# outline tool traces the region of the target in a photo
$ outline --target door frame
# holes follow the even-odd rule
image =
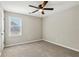
[[[4,27],[4,23],[5,25],[4,20],[4,10],[2,10],[2,51],[4,48],[4,31],[5,33]]]
[[[1,23],[2,21],[1,25],[2,23],[1,28],[1,34],[0,32],[1,38],[1,48],[0,57],[2,53],[4,48],[4,11],[1,7],[0,9],[1,15]]]

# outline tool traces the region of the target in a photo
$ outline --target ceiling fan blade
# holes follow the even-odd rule
[[[44,15],[45,14],[44,11],[40,12]]]
[[[44,1],[42,5],[43,8],[48,2],[49,1]]]
[[[34,13],[38,11],[40,10],[36,10],[31,13]]]
[[[42,8],[45,10],[54,10],[54,8]]]
[[[38,7],[31,5],[28,6],[31,7],[39,9]]]

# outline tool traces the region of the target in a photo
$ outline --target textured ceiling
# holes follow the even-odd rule
[[[27,5],[32,5],[37,6],[42,2],[40,1],[1,1],[0,3],[1,5],[4,9],[5,10],[7,11],[19,13],[29,15],[40,17],[44,17],[55,13],[56,12],[62,11],[71,7],[79,4],[79,2],[76,2],[72,1],[74,2],[70,1],[71,2],[65,1],[49,1],[47,5],[44,7],[51,7],[55,9],[52,11],[47,11],[46,9],[45,14],[46,15],[42,15],[39,11],[35,13],[31,14],[28,13],[31,12],[37,9],[33,8],[32,8]]]

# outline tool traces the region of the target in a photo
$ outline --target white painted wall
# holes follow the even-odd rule
[[[73,49],[79,51],[79,5],[76,6],[71,8],[57,13],[55,13],[47,17],[43,18],[43,39],[52,43],[55,43],[60,45],[63,46]]]
[[[6,37],[5,42],[5,46],[12,46],[13,45],[26,43],[40,40],[41,38],[41,29],[42,31],[41,27],[42,23],[41,25],[42,21],[41,18],[30,16],[25,15],[21,14],[14,13],[10,12],[6,12],[5,10],[5,30],[6,28],[5,33],[5,39]],[[16,16],[21,18],[22,20],[22,27],[23,25],[22,30],[22,36],[19,36],[11,37],[8,35],[9,33],[8,29],[9,31],[9,25],[8,16]]]

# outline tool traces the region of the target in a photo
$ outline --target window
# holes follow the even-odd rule
[[[9,35],[12,36],[18,36],[22,35],[22,22],[21,18],[14,16],[9,16]]]

